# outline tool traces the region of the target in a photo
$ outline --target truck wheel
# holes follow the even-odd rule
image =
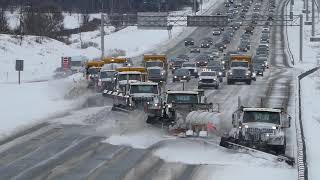
[[[251,80],[250,80],[246,82],[246,84],[251,85]]]
[[[221,139],[219,145],[226,148],[229,148],[229,144],[225,141],[228,141],[229,138],[225,137],[221,137]]]
[[[219,85],[217,85],[216,84],[215,89],[218,89],[219,87]]]
[[[201,89],[201,86],[198,86],[198,89]]]
[[[230,85],[234,83],[230,80],[227,80],[227,84]]]
[[[174,78],[173,81],[174,82],[175,82]]]
[[[154,124],[155,123],[155,119],[153,117],[149,117],[149,115],[146,121],[146,123],[150,124]]]

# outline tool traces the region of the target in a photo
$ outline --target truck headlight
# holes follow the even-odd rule
[[[222,72],[219,72],[218,75],[221,76],[222,74]]]
[[[272,126],[272,130],[273,128],[274,130],[278,128],[276,126]]]
[[[158,103],[155,103],[154,106],[158,106]]]
[[[186,78],[186,76],[183,76],[183,78]]]
[[[244,125],[245,128],[249,128],[249,126],[248,125]]]
[[[172,108],[172,104],[168,104],[168,108]]]
[[[174,78],[177,78],[177,76],[174,76]]]

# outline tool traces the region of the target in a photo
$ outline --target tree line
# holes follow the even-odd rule
[[[101,21],[96,19],[90,22],[88,14],[102,11],[106,13],[133,13],[143,11],[161,11],[178,10],[183,7],[190,5],[192,0],[0,0],[0,33],[3,33],[19,35],[30,35],[45,36],[60,40],[62,37],[72,33],[82,31],[80,30],[90,31],[95,30]],[[63,22],[64,18],[61,12],[75,12],[83,14],[81,27],[73,30],[65,30]],[[11,10],[12,11],[18,12],[20,24],[17,28],[13,29],[9,28],[8,20],[6,16],[6,12]]]

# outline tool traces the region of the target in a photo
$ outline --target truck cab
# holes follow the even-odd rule
[[[285,113],[282,109],[270,108],[242,108],[233,114],[233,118],[232,123],[234,127],[230,132],[229,136],[237,140],[239,144],[249,147],[251,147],[276,154],[280,154],[284,155],[286,147],[286,139],[285,128],[290,128],[290,123],[291,117]]]
[[[161,90],[158,84],[159,83],[149,82],[137,82],[135,83],[130,83],[129,91],[128,91],[127,95],[131,98],[130,100],[134,107],[142,109],[147,113],[149,119],[150,118],[161,117],[162,111],[161,104],[162,106]]]
[[[182,69],[185,69],[189,70],[191,76],[195,76],[193,77],[197,78],[199,77],[198,73],[198,69],[195,63],[191,63],[187,62],[182,64]]]
[[[166,81],[166,71],[162,69],[164,68],[158,67],[150,67],[147,69],[148,73],[148,79],[153,82],[161,83],[165,81]]]

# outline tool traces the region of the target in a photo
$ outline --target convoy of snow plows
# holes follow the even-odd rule
[[[228,51],[222,54],[234,33],[239,29],[237,22],[232,22],[228,28],[215,29],[213,35],[222,35],[222,41],[214,45],[210,38],[202,41],[201,47],[195,47],[195,41],[191,38],[186,38],[183,45],[190,50],[190,54],[201,53],[191,59],[188,55],[183,54],[169,60],[165,54],[144,54],[139,67],[130,58],[122,57],[110,57],[97,61],[89,61],[85,63],[85,75],[90,89],[94,89],[113,102],[113,110],[127,112],[139,110],[144,112],[147,116],[146,123],[168,129],[170,133],[180,137],[208,138],[213,134],[221,136],[220,145],[227,148],[261,152],[267,153],[291,164],[295,163],[293,159],[285,155],[286,149],[286,129],[290,127],[290,117],[282,107],[244,107],[239,104],[232,115],[232,129],[228,132],[220,133],[219,103],[209,102],[204,92],[208,89],[221,89],[224,80],[229,85],[244,83],[249,86],[252,82],[257,80],[257,76],[263,76],[264,71],[269,68],[268,60],[269,54],[269,40],[270,28],[267,23],[262,29],[260,43],[256,49],[256,55],[249,53],[250,45],[250,38],[253,34],[254,24],[248,26],[240,37],[240,44],[237,51]],[[185,90],[183,85],[191,80],[196,80],[198,89]],[[181,90],[168,90],[168,83],[183,83]],[[244,9],[250,7],[251,3],[242,5]],[[254,6],[262,6],[260,2]]]

